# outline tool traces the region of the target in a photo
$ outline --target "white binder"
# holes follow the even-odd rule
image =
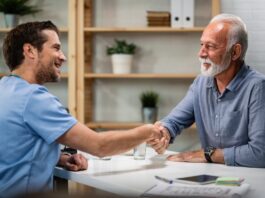
[[[183,27],[194,27],[194,0],[182,0],[183,11],[182,15],[183,21]]]
[[[183,16],[182,12],[183,12],[182,0],[171,0],[171,27],[182,27],[183,25],[183,19],[182,14]]]

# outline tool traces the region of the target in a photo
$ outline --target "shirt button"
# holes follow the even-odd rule
[[[214,116],[217,118],[218,118],[218,115]]]
[[[218,99],[218,102],[222,101],[220,100],[222,99]]]
[[[217,138],[219,135],[218,133],[215,134]]]

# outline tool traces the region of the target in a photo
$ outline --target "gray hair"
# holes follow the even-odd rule
[[[240,60],[244,60],[248,46],[248,35],[246,25],[240,17],[230,14],[223,14],[225,13],[215,16],[210,22],[210,23],[215,22],[222,22],[231,24],[231,28],[228,33],[227,50],[230,50],[234,44],[238,43],[241,44],[242,48],[242,52],[240,56]]]

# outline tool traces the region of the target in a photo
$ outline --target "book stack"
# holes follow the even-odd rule
[[[150,27],[167,27],[171,26],[170,20],[171,16],[170,18],[170,12],[162,11],[147,11],[147,25]]]

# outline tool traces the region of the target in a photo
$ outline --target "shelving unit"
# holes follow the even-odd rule
[[[0,28],[0,32],[2,33],[6,33],[10,31],[12,29],[10,28]],[[69,31],[67,27],[58,28],[60,29],[58,30],[62,33],[68,33],[68,31]]]
[[[180,28],[162,27],[140,27],[132,28],[124,27],[116,28],[118,27],[112,28],[93,27],[86,27],[85,29],[84,27],[84,32],[89,33],[106,33],[115,32],[130,33],[149,32],[202,32],[204,28],[204,27],[185,28]]]
[[[105,42],[104,37],[111,38],[116,38],[117,34],[119,37],[128,36],[137,39],[143,35],[149,39],[146,35],[159,35],[161,38],[181,35],[183,38],[187,35],[198,38],[198,44],[200,35],[204,28],[205,27],[198,26],[191,28],[152,27],[143,27],[139,26],[131,27],[129,25],[125,27],[114,24],[108,24],[108,27],[98,25],[95,18],[98,7],[92,4],[99,3],[92,0],[81,0],[77,2],[77,17],[78,21],[77,28],[77,66],[77,116],[80,121],[87,124],[90,128],[99,129],[119,129],[130,128],[138,126],[143,123],[135,121],[116,121],[109,118],[109,120],[97,120],[95,114],[95,101],[96,93],[98,90],[95,85],[100,86],[103,84],[121,84],[137,83],[137,87],[142,81],[144,85],[146,82],[155,80],[154,85],[159,79],[159,82],[164,82],[165,86],[173,81],[176,85],[182,83],[191,84],[192,80],[196,77],[198,73],[189,71],[183,72],[168,72],[170,73],[147,71],[149,72],[133,72],[129,74],[112,74],[111,72],[97,71],[98,68],[104,68],[104,63],[100,65],[94,61],[95,57],[99,50],[95,52],[94,48],[100,45],[99,41]],[[220,8],[220,4],[219,0],[208,0],[208,7],[210,4],[210,15],[213,16],[219,13]],[[118,98],[121,96],[113,94],[113,96]],[[101,10],[101,12],[107,12],[110,10]],[[98,35],[101,39],[97,40]],[[117,4],[116,0],[113,4]],[[118,9],[122,9],[116,5]],[[115,92],[120,93],[116,89]],[[103,100],[102,97],[99,99]],[[151,66],[146,66],[147,68]]]
[[[62,76],[62,82],[57,83],[56,86],[59,86],[59,92],[67,92],[67,99],[68,103],[67,107],[68,107],[72,115],[76,116],[76,98],[75,94],[76,88],[76,0],[66,0],[67,4],[65,5],[68,9],[67,24],[66,26],[62,25],[62,27],[58,24],[60,32],[62,36],[66,37],[66,41],[60,41],[62,42],[67,42],[61,45],[65,45],[67,49],[67,64],[67,71],[62,71],[61,78]],[[50,20],[54,22],[54,17],[56,17],[54,13],[43,10],[43,14],[49,13],[49,16],[42,17],[37,14],[36,13],[35,18],[30,19],[31,21],[35,20]],[[11,30],[11,28],[0,27],[0,39],[3,39],[3,37],[7,32]],[[51,1],[47,3],[46,1],[43,5],[47,6],[57,2]],[[0,72],[0,78],[9,74],[7,73]],[[56,85],[49,83],[48,87],[52,88]],[[1,65],[0,67],[5,67],[7,66]],[[54,94],[57,95],[55,89]],[[27,21],[25,18],[23,22]],[[45,8],[50,10],[49,8],[45,7]],[[65,4],[65,0],[63,3]],[[3,60],[0,62],[4,62]]]
[[[150,74],[152,73],[146,74],[141,73],[137,74],[134,73],[130,74],[117,74],[103,73],[97,74],[99,73],[85,73],[84,77],[89,79],[90,78],[96,79],[105,78],[111,78],[130,79],[193,79],[195,78],[197,74],[159,74]]]
[[[68,75],[69,77],[68,73],[61,73],[61,78],[66,79],[68,79]],[[2,77],[7,75],[9,74],[0,73],[0,77]]]

